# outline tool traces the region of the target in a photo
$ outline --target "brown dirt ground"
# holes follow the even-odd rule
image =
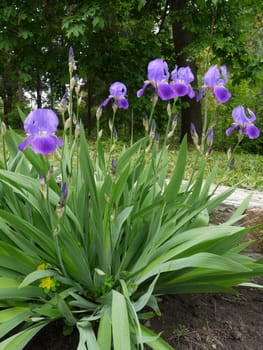
[[[160,304],[160,309],[162,313],[161,317],[156,317],[149,321],[147,325],[154,331],[162,333],[162,337],[175,349],[180,350],[211,350],[215,349],[222,350],[258,350],[263,349],[263,291],[246,287],[238,288],[239,295],[217,294],[203,294],[166,296],[162,297]],[[31,342],[25,349],[28,350],[73,350],[77,349],[78,335],[76,331],[67,337],[62,334],[62,324],[58,321],[57,323],[42,330]],[[263,278],[259,282],[263,283]]]

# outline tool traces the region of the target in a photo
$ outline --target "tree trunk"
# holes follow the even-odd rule
[[[37,100],[37,108],[42,108],[42,88],[41,79],[38,69],[36,72],[36,84]]]
[[[174,20],[172,26],[174,46],[175,51],[176,55],[176,63],[179,67],[182,66],[189,66],[194,74],[195,78],[194,82],[191,84],[196,91],[197,86],[197,82],[196,78],[197,68],[195,62],[191,57],[191,53],[187,51],[187,47],[192,41],[192,33],[188,29],[183,26],[186,7],[186,1],[182,0],[171,0],[171,11],[174,16]],[[189,106],[182,110],[181,138],[182,139],[186,133],[189,141],[192,141],[191,135],[190,128],[191,123],[193,123],[200,138],[202,133],[202,125],[201,108],[200,103],[196,101],[196,98],[190,99],[188,97],[181,100],[188,102]]]
[[[10,82],[9,78],[4,75],[3,74],[2,79],[1,96],[3,100],[3,111],[5,116],[9,114],[12,110],[12,105],[13,97],[14,93],[11,84],[10,86]]]

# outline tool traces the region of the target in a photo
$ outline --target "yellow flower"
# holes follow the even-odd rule
[[[42,270],[46,269],[46,265],[47,264],[43,263],[37,266],[37,270]]]
[[[40,287],[46,290],[47,291],[48,291],[53,288],[55,287],[55,283],[54,279],[50,277],[46,277],[46,278],[41,279],[41,281],[39,285],[39,287]]]

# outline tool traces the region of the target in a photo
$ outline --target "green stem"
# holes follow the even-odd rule
[[[116,110],[113,110],[113,114],[112,123],[110,130],[110,147],[108,159],[108,170],[110,169],[111,163],[111,156],[112,154],[113,140],[114,124],[115,120]]]
[[[3,158],[5,169],[7,169],[7,165],[6,150],[5,135],[2,135],[2,144],[3,154]]]
[[[69,133],[69,144],[71,147],[72,141],[72,127],[73,111],[73,90],[70,85],[69,103],[69,116],[70,120]],[[72,74],[70,71],[69,76],[69,84],[71,85]]]
[[[204,118],[203,123],[202,136],[201,145],[201,149],[200,149],[203,154],[204,150],[204,146],[206,137],[207,130],[208,116],[208,96],[207,92],[205,92],[205,96],[204,109]]]

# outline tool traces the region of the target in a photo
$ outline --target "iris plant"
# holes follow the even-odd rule
[[[248,107],[248,112],[251,117],[250,119],[246,116],[244,107],[240,105],[233,109],[232,116],[234,122],[231,126],[231,127],[226,130],[226,135],[229,136],[235,128],[239,128],[239,134],[242,135],[247,135],[250,139],[254,139],[258,137],[259,137],[260,133],[259,129],[252,123],[256,120],[256,117],[254,113]]]
[[[110,91],[110,95],[104,101],[101,106],[101,107],[105,107],[109,102],[112,98],[114,100],[113,105],[116,106],[121,109],[127,109],[129,105],[128,102],[128,101],[125,97],[126,93],[127,95],[127,90],[126,86],[123,83],[119,82],[115,82],[110,86],[109,93]]]
[[[171,76],[172,74],[173,83],[171,83],[171,87],[173,88],[175,95],[180,97],[188,95],[189,98],[193,98],[195,94],[193,89],[190,84],[194,79],[194,76],[190,68],[191,67],[181,67],[178,69],[177,65],[173,71],[172,70]]]
[[[220,72],[219,70],[217,66],[218,65],[213,65],[206,73],[203,79],[205,84],[204,85],[201,89],[197,97],[197,101],[199,101],[202,97],[205,90],[209,88],[212,89],[213,92],[216,98],[219,102],[223,103],[227,102],[230,98],[231,94],[225,86],[228,80],[227,74],[227,70],[226,66],[221,66]]]
[[[49,109],[37,109],[31,112],[26,118],[24,122],[24,129],[27,134],[26,138],[18,147],[20,151],[24,151],[27,147],[31,145],[34,152],[39,154],[46,155],[55,151],[57,146],[62,147],[63,145],[63,140],[59,139],[55,134],[59,123],[57,115],[53,111]]]
[[[149,62],[148,67],[148,78],[144,83],[142,87],[142,88],[137,91],[137,97],[141,97],[143,94],[147,86],[150,85],[153,87],[155,94],[159,96],[162,100],[167,100],[172,99],[175,95],[175,93],[173,89],[168,83],[169,75],[168,66],[166,62],[159,58]]]

